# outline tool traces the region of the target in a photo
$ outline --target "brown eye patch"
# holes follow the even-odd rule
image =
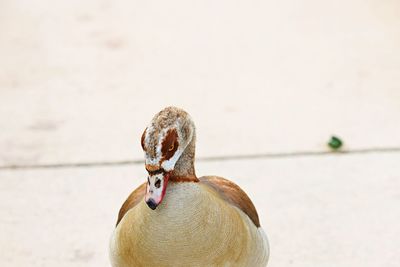
[[[175,129],[169,129],[167,133],[163,141],[162,140],[162,145],[161,150],[163,159],[166,160],[170,159],[173,156],[177,149],[179,144],[178,141],[178,135]]]
[[[147,130],[147,128],[146,128],[143,133],[141,139],[141,145],[143,150],[146,151],[145,144],[144,144],[146,132]]]

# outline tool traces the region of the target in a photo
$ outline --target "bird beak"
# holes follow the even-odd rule
[[[155,174],[149,174],[146,189],[145,200],[147,205],[154,211],[157,207],[162,201],[165,195],[169,177],[169,173],[163,172],[159,172]]]

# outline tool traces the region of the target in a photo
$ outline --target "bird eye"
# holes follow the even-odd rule
[[[172,144],[171,145],[168,150],[168,151],[172,151],[174,148],[174,143]]]

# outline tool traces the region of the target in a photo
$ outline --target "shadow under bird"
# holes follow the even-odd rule
[[[172,267],[208,266],[260,267],[268,265],[269,247],[266,235],[260,225],[258,214],[252,202],[241,188],[229,180],[214,176],[196,177],[194,165],[196,133],[194,123],[186,111],[175,107],[168,107],[156,114],[142,135],[141,144],[145,154],[145,167],[148,173],[147,181],[132,192],[120,209],[117,224],[110,241],[110,258],[113,267],[138,267],[143,266]]]

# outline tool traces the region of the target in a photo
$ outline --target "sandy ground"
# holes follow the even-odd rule
[[[193,2],[180,0],[162,1],[35,1],[10,0],[0,2],[0,230],[0,266],[108,266],[107,245],[120,205],[130,191],[145,179],[139,138],[146,125],[155,113],[167,105],[178,105],[190,112],[197,125],[198,175],[215,174],[229,178],[243,187],[254,201],[271,242],[271,266],[399,266],[400,262],[400,95],[400,7],[399,1],[355,0],[348,1],[286,0],[277,2],[230,0]],[[326,143],[331,134],[342,136],[347,154],[326,154]]]

